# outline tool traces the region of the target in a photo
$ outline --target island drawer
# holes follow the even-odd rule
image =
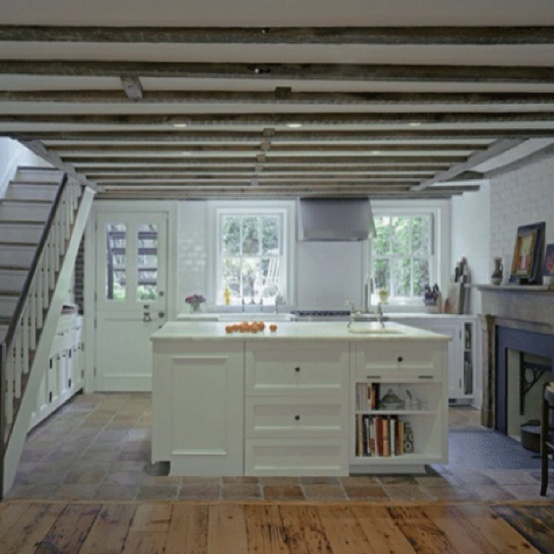
[[[394,378],[433,379],[442,377],[443,372],[443,350],[434,345],[418,342],[411,342],[407,344],[387,344],[379,345],[375,342],[370,345],[356,345],[355,356],[355,376],[367,379],[372,379],[378,376],[389,379]]]
[[[345,476],[349,473],[348,459],[348,439],[245,439],[245,474],[252,476]]]
[[[349,358],[349,349],[347,344],[336,341],[282,341],[277,342],[253,341],[246,345],[246,395],[274,395],[337,394],[348,388]]]
[[[250,397],[246,399],[245,416],[245,435],[249,438],[294,438],[343,437],[347,435],[348,429],[348,402],[340,396],[335,399],[331,398],[301,397],[286,398],[274,397]]]

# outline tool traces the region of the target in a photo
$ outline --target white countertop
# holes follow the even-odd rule
[[[365,323],[356,323],[350,331],[346,322],[278,322],[276,331],[271,332],[267,323],[265,330],[257,333],[245,332],[239,332],[227,333],[226,328],[230,322],[196,321],[173,321],[167,323],[150,337],[152,341],[203,340],[217,339],[234,340],[260,340],[264,339],[275,340],[283,339],[338,340],[360,341],[377,340],[383,341],[414,340],[425,340],[448,341],[452,339],[448,336],[387,321],[383,330],[377,322]],[[244,320],[237,319],[237,324]]]

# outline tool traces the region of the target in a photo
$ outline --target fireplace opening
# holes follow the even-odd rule
[[[521,441],[523,446],[531,450],[538,451],[540,427],[540,415],[543,385],[551,380],[550,369],[552,365],[552,360],[546,357],[518,351],[509,348],[506,356],[507,362],[507,426],[506,435]]]
[[[537,434],[539,429],[525,425],[531,422],[539,423],[543,384],[554,379],[554,335],[509,327],[496,326],[496,342],[495,426],[498,431],[522,441],[522,425],[524,438],[527,446],[528,433]],[[538,441],[538,435],[534,437]]]

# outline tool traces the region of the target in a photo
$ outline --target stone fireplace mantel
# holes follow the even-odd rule
[[[542,286],[525,286],[509,285],[505,286],[479,285],[475,287],[482,293],[482,312],[479,316],[481,333],[483,378],[483,402],[481,414],[481,422],[484,426],[495,429],[499,426],[496,417],[496,400],[498,375],[497,344],[498,329],[508,329],[542,335],[552,335],[554,340],[554,291],[552,287]]]

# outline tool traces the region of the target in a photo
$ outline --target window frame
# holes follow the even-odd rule
[[[445,289],[448,283],[449,273],[448,265],[450,244],[450,231],[448,223],[450,216],[450,202],[446,200],[437,200],[435,201],[372,201],[372,209],[374,217],[385,216],[393,217],[398,216],[431,216],[431,253],[429,257],[429,273],[431,284],[437,283],[441,291],[445,294]],[[424,308],[423,297],[412,297],[407,301],[399,301],[389,300],[389,308],[401,307],[406,308]],[[373,279],[374,269],[373,242],[370,238],[368,245],[369,274]],[[373,292],[372,302],[378,302],[377,291]]]
[[[222,228],[222,217],[231,215],[246,216],[278,216],[281,222],[281,245],[279,290],[284,299],[286,305],[294,304],[295,296],[292,277],[294,270],[293,264],[294,256],[294,239],[293,224],[295,213],[295,206],[293,202],[281,201],[273,201],[269,204],[261,201],[222,201],[210,203],[210,226],[214,234],[210,241],[214,246],[214,253],[212,265],[214,269],[212,281],[209,285],[210,295],[214,300],[214,307],[219,308],[230,308],[224,305],[223,297],[221,236]]]

